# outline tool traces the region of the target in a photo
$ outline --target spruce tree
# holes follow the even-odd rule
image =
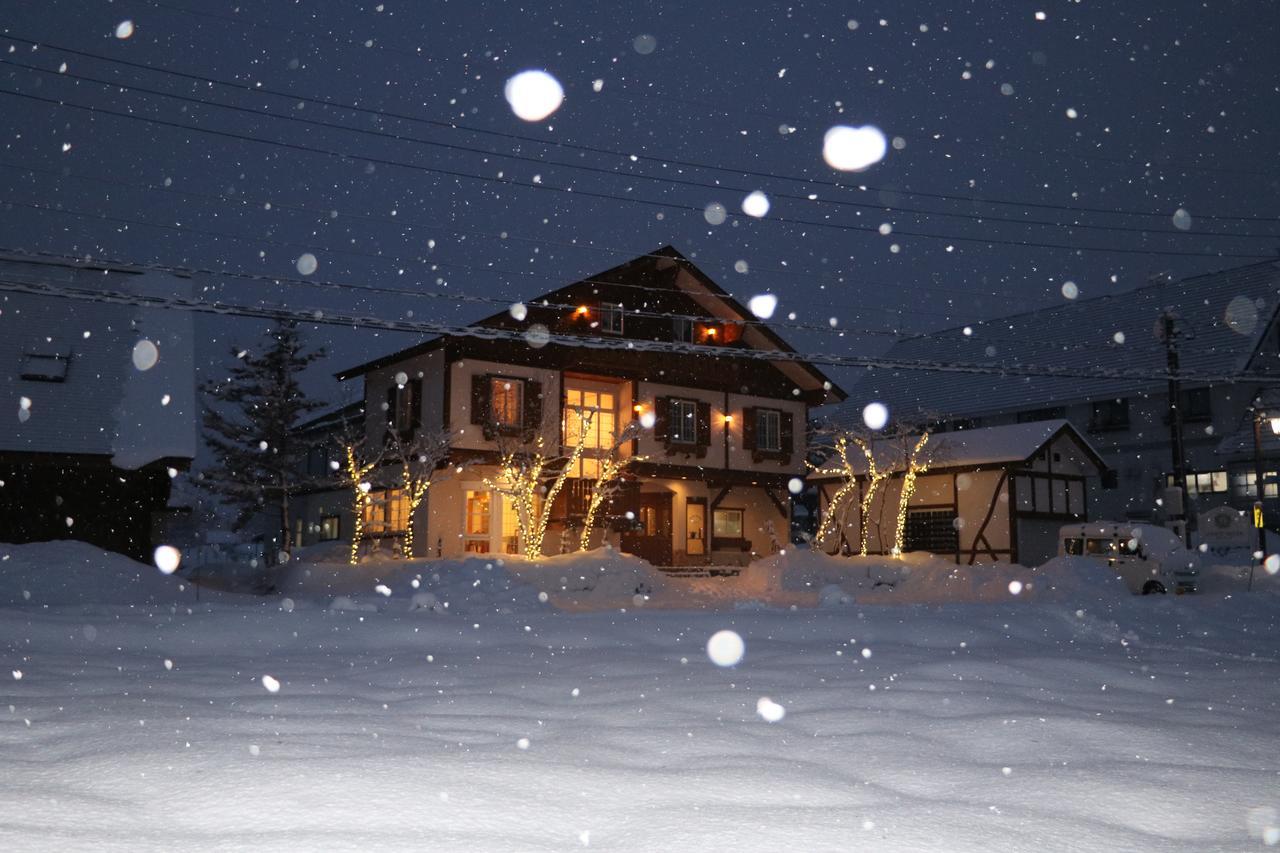
[[[242,351],[233,347],[234,364],[226,379],[205,381],[200,388],[207,398],[203,414],[204,436],[214,456],[214,464],[204,472],[202,484],[238,511],[232,529],[241,530],[259,514],[278,515],[281,548],[287,553],[291,548],[290,498],[305,485],[305,462],[309,447],[291,431],[303,418],[324,405],[306,398],[297,380],[302,370],[325,354],[322,349],[304,350],[304,341],[295,323],[282,323],[266,334],[260,352]]]

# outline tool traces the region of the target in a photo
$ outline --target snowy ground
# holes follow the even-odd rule
[[[856,566],[842,603],[821,560],[753,566],[751,607],[736,607],[698,581],[691,609],[672,609],[688,589],[655,582],[639,600],[634,585],[651,580],[646,567],[594,556],[606,573],[581,560],[540,568],[473,563],[362,567],[354,580],[317,565],[283,581],[287,598],[261,599],[205,592],[199,605],[181,581],[81,545],[0,546],[0,646],[6,673],[0,713],[0,849],[562,850],[588,847],[605,850],[1180,851],[1251,850],[1280,842],[1280,600],[1268,580],[1247,596],[1227,573],[1218,573],[1205,596],[1137,598],[1060,582],[1056,591],[1002,596],[970,579],[957,582],[959,603],[888,604],[870,566]],[[747,653],[738,666],[721,670],[706,657],[707,638],[726,627],[743,636]],[[756,712],[762,696],[785,707],[785,718],[770,724]],[[786,596],[804,596],[827,607],[790,609]],[[591,602],[596,592],[609,611],[568,612]]]

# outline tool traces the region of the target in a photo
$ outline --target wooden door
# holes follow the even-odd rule
[[[642,493],[639,497],[637,516],[637,529],[623,534],[620,543],[622,551],[633,554],[657,566],[668,566],[672,564],[673,547],[672,542],[673,529],[672,518],[672,493]]]

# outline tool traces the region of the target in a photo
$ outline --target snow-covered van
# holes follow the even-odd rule
[[[1200,565],[1198,554],[1186,549],[1176,534],[1165,528],[1152,525],[1103,521],[1064,525],[1059,532],[1059,556],[1081,556],[1106,562],[1122,578],[1133,593],[1146,595],[1171,591],[1182,594],[1196,591]]]

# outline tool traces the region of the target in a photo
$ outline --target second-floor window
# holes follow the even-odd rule
[[[769,409],[756,409],[756,448],[763,451],[776,452],[782,450],[781,433],[781,411]]]
[[[1126,397],[1118,399],[1102,400],[1093,403],[1090,429],[1097,431],[1122,430],[1128,428],[1130,421],[1129,401]]]
[[[698,439],[697,422],[697,403],[693,400],[672,398],[669,404],[669,438],[672,443],[687,444],[696,444]]]
[[[490,395],[490,417],[492,422],[499,427],[520,428],[523,424],[523,416],[525,384],[522,380],[502,377],[491,377],[489,381]]]
[[[674,341],[688,343],[693,343],[695,329],[693,320],[686,318],[674,318],[672,332]]]
[[[415,378],[407,381],[404,385],[392,384],[387,390],[387,424],[403,440],[409,440],[421,425],[422,393],[421,395],[422,380]]]
[[[1183,422],[1196,421],[1207,421],[1212,419],[1211,389],[1207,387],[1182,390],[1180,403],[1181,415]]]
[[[613,334],[621,334],[623,330],[623,308],[622,304],[605,302],[599,307],[598,330],[602,332]]]

